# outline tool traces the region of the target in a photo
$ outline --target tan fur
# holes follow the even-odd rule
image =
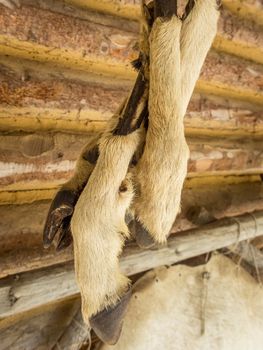
[[[131,159],[136,151],[140,153],[145,136],[144,128],[125,136],[113,136],[112,132],[115,128],[125,109],[127,100],[110,122],[106,131],[99,140],[99,157],[95,166],[84,160],[81,155],[77,165],[74,177],[68,185],[75,186],[79,183],[87,183],[75,207],[71,223],[71,227],[74,243],[74,250],[76,277],[80,288],[82,299],[82,311],[85,322],[89,323],[89,318],[108,306],[114,305],[127,290],[129,283],[129,279],[122,275],[119,269],[118,257],[121,252],[125,237],[129,235],[125,220],[125,214],[130,206],[133,195],[132,179],[131,174],[127,174]],[[144,94],[137,107],[133,120],[134,123],[144,108],[148,98],[148,87],[146,87]],[[146,39],[148,27],[144,21],[141,35],[143,43]],[[144,73],[148,72],[147,56],[143,56]],[[97,143],[98,138],[93,140],[92,144],[86,146],[84,152]],[[143,54],[147,55],[147,42],[142,48]]]
[[[184,68],[181,62],[180,43],[182,22],[174,16],[171,20],[163,22],[160,18],[155,21],[151,35],[150,45],[151,53],[149,108],[150,116],[145,148],[136,170],[136,181],[138,185],[139,194],[134,205],[135,213],[158,242],[163,242],[168,234],[180,206],[181,191],[186,173],[189,151],[184,137],[183,118],[191,93],[206,54],[203,47],[198,57],[199,52],[194,45],[186,48],[191,52],[196,53],[199,67],[194,70],[195,77],[187,82],[186,87],[182,88],[182,81],[184,77],[180,70]],[[139,131],[126,136],[113,136],[109,133],[104,135],[100,142],[100,156],[87,184],[76,205],[71,224],[74,242],[74,248],[76,275],[82,298],[82,309],[85,322],[88,323],[89,318],[109,305],[114,305],[127,289],[129,281],[119,270],[118,257],[122,249],[124,237],[128,235],[128,230],[124,220],[126,211],[130,206],[133,194],[131,175],[127,174],[130,161],[136,149],[143,142],[143,138]],[[127,188],[127,192],[119,192],[123,180]],[[204,4],[212,4],[211,0],[203,0]],[[204,26],[199,30],[206,31]],[[215,24],[218,18],[213,18]],[[187,64],[187,56],[184,63]]]
[[[151,271],[145,275],[136,283],[133,294],[124,323],[121,337],[115,346],[102,345],[101,350],[248,350],[261,350],[263,342],[263,289],[247,272],[222,255],[216,255],[205,265],[191,267],[183,265],[177,265],[169,268],[163,267]],[[208,279],[203,278],[205,271]]]
[[[73,177],[63,185],[61,189],[67,190],[72,190],[77,192],[83,188],[87,182],[96,164],[91,163],[84,158],[87,153],[95,147],[98,143],[104,132],[98,132],[93,136],[83,148],[75,166],[74,173]],[[107,126],[106,133],[114,129],[118,121],[122,114],[124,107],[126,104],[127,99],[125,99],[115,114],[110,119]]]
[[[83,148],[79,157],[76,164],[73,177],[67,182],[63,184],[62,189],[66,189],[75,191],[79,191],[87,182],[93,170],[95,165],[83,158],[85,154],[96,146],[101,136],[101,133],[97,133]]]
[[[192,11],[190,13],[182,25],[180,42],[181,52],[181,75],[182,113],[184,116],[186,110],[202,67],[206,56],[216,35],[217,29],[217,24],[220,12],[218,10],[217,0],[197,0]]]
[[[71,226],[74,242],[74,250],[76,277],[80,288],[82,299],[82,310],[85,322],[94,314],[106,307],[115,304],[120,296],[128,289],[128,279],[120,273],[118,259],[123,244],[124,236],[128,236],[128,230],[124,220],[126,211],[132,201],[133,191],[130,177],[126,176],[130,160],[138,145],[140,137],[139,132],[137,131],[127,136],[119,136],[105,135],[100,142],[100,156],[87,184],[78,201],[71,222]],[[119,191],[122,184],[128,188],[124,193]]]
[[[206,55],[211,45],[216,32],[216,27],[219,14],[216,8],[216,0],[197,0],[193,10],[183,25],[177,17],[164,21],[158,18],[154,23],[150,38],[150,79],[149,102],[149,127],[147,132],[145,149],[136,169],[136,181],[138,185],[138,194],[134,202],[134,209],[136,217],[151,234],[156,241],[161,243],[165,241],[177,214],[180,210],[181,194],[183,183],[187,173],[187,163],[189,155],[189,150],[185,140],[184,132],[183,119],[187,106]]]

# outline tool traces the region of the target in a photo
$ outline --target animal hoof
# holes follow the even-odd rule
[[[129,229],[130,227],[130,230],[134,236],[136,240],[136,242],[140,248],[147,249],[152,248],[156,243],[147,229],[143,227],[143,225],[136,219],[134,219],[130,224]]]
[[[74,207],[77,200],[78,196],[74,191],[68,190],[60,190],[56,195],[51,204],[46,221],[44,229],[43,238],[44,247],[46,248],[50,246],[56,234],[60,231],[60,236],[59,243],[61,243],[61,239],[66,235],[63,235],[63,231],[68,229],[69,225],[69,219],[73,213]]]
[[[128,289],[130,290],[119,300],[117,304],[113,306],[103,310],[95,315],[90,319],[90,325],[93,329],[96,334],[101,340],[101,341],[110,345],[116,344],[120,336],[122,328],[123,322],[132,293],[132,289]]]
[[[64,219],[62,224],[59,229],[59,236],[57,245],[56,250],[59,251],[60,251],[66,248],[72,244],[73,239],[70,227],[71,216],[69,216]]]

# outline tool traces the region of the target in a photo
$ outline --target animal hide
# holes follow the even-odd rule
[[[103,344],[100,350],[143,350],[147,349],[156,350],[164,349],[171,350],[261,350],[263,342],[263,289],[247,272],[222,255],[214,255],[207,264],[194,267],[179,265],[168,268],[164,267],[151,271],[142,277],[135,285],[132,298],[129,305],[121,336],[117,344],[113,348]]]
[[[145,229],[159,244],[164,242],[180,209],[181,195],[184,180],[187,173],[187,163],[189,155],[189,150],[185,140],[183,120],[194,87],[207,53],[216,34],[219,13],[216,0],[200,0],[195,2],[195,6],[184,22],[175,16],[168,20],[157,18],[154,22],[150,37],[150,77],[149,100],[149,126],[147,131],[145,148],[142,156],[135,171],[137,187],[137,195],[135,199],[133,208],[135,213],[135,230],[136,236]]]

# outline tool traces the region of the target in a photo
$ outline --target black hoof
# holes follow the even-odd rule
[[[66,190],[60,190],[56,195],[51,204],[47,217],[44,229],[43,238],[44,247],[46,248],[50,246],[53,240],[56,235],[60,230],[63,225],[64,219],[70,217],[73,213],[75,204],[77,200],[78,196],[74,191]]]
[[[136,242],[140,248],[147,249],[152,248],[156,243],[155,241],[147,229],[143,227],[143,225],[136,219],[134,219],[130,224],[129,226],[130,230],[134,236],[136,240]]]
[[[132,289],[128,289],[130,290],[119,300],[117,304],[113,306],[103,310],[95,315],[90,319],[90,325],[93,329],[96,334],[100,339],[103,342],[107,344],[112,345],[116,344],[120,336],[122,328],[123,322],[132,293]]]

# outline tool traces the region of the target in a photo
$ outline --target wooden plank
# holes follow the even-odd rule
[[[0,221],[0,278],[13,274],[61,263],[72,260],[72,252],[71,248],[59,253],[55,252],[54,248],[45,250],[42,244],[42,233],[46,216],[51,201],[41,201],[32,204],[0,206],[0,214],[5,220]],[[245,179],[236,177],[229,179],[213,178],[195,179],[190,179],[186,181],[182,196],[182,209],[174,224],[172,231],[174,233],[179,233],[185,230],[194,228],[199,226],[192,221],[193,216],[203,208],[214,218],[219,219],[228,216],[233,216],[256,210],[263,210],[263,183],[258,179],[252,178],[250,182],[246,176]]]
[[[127,275],[131,275],[137,273],[162,265],[168,265],[196,256],[228,246],[237,242],[242,241],[257,236],[263,228],[263,211],[253,212],[253,217],[249,214],[232,218],[223,219],[196,229],[187,231],[184,235],[174,236],[169,239],[167,245],[153,250],[142,250],[135,246],[130,246],[125,249],[120,262],[122,271]],[[43,305],[53,304],[67,299],[77,295],[78,291],[75,281],[73,267],[72,263],[62,266],[57,266],[38,271],[33,271],[19,275],[5,278],[0,281],[0,320],[2,320],[2,325],[8,322],[7,318],[16,318],[31,310],[43,307]],[[258,232],[255,231],[255,218],[258,226]]]
[[[105,123],[116,110],[128,93],[131,86],[131,82],[116,79],[113,81],[86,73],[84,77],[80,75],[68,75],[68,72],[52,67],[41,66],[24,61],[15,62],[9,59],[0,58],[0,129],[5,131],[16,130],[36,131],[43,130],[47,131],[52,130],[78,132],[88,132],[92,130],[100,130],[105,127]],[[243,135],[248,134],[263,135],[263,128],[262,107],[257,107],[253,104],[196,93],[192,98],[185,120],[186,134]],[[204,89],[209,93],[210,86],[214,93],[222,87],[231,84],[232,94],[240,88],[240,93],[244,93],[242,86],[256,90],[260,89],[261,71],[256,71],[254,66],[247,62],[243,66],[241,61],[231,58],[233,64],[228,64],[227,56],[222,62],[220,54],[211,53],[198,84],[196,91]],[[227,76],[221,75],[221,71],[225,72]],[[77,80],[80,76],[83,80]],[[223,94],[227,93],[223,89]]]
[[[74,169],[76,160],[83,146],[88,142],[91,135],[54,133],[49,135],[38,133],[32,134],[12,134],[0,136],[0,191],[11,191],[53,188],[63,183],[72,176]],[[238,140],[231,138],[215,138],[187,137],[187,141],[189,145],[191,153],[188,165],[188,177],[211,175],[229,175],[260,174],[262,171],[263,159],[263,143],[262,139],[256,140],[244,139]]]
[[[43,350],[52,349],[63,331],[69,324],[80,304],[80,300],[68,301],[50,310],[41,312],[39,315],[32,315],[28,314],[26,318],[19,321],[1,330],[0,334],[1,350],[6,350],[10,349],[15,350]]]

